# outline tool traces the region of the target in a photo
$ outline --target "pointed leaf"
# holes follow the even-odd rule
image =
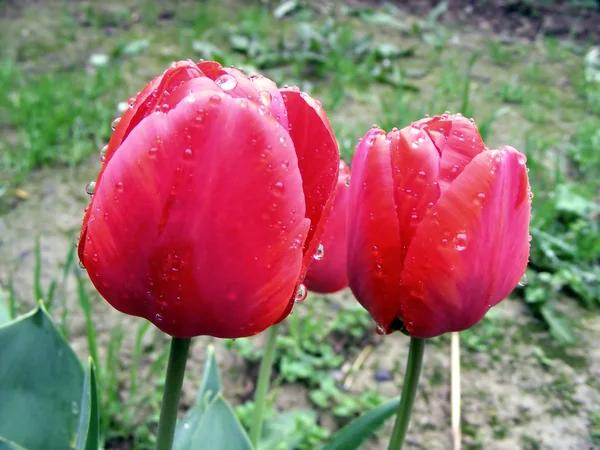
[[[34,311],[0,327],[0,397],[2,405],[10,405],[10,408],[0,408],[0,435],[30,450],[57,448],[64,449],[71,448],[77,431],[79,405],[83,380],[83,369],[74,352],[64,340],[43,307],[39,306]]]
[[[0,285],[0,326],[10,321],[11,317],[9,308],[8,295]]]
[[[218,394],[222,392],[221,380],[218,365],[215,356],[215,349],[213,345],[208,345],[203,376],[197,398],[197,403],[208,402],[212,401],[216,396]]]
[[[77,433],[77,438],[75,450],[97,450],[99,447],[99,422],[98,401],[96,380],[93,361],[90,357],[85,374],[81,400],[81,408]]]
[[[354,450],[359,449],[362,443],[369,437],[389,418],[395,413],[398,407],[400,399],[397,398],[375,408],[352,421],[334,435],[333,437],[322,450]]]
[[[200,422],[206,410],[222,390],[221,381],[218,365],[215,358],[215,350],[213,345],[208,345],[207,350],[203,375],[199,391],[197,396],[196,403],[193,407],[188,410],[183,419],[177,425],[174,440],[173,448],[176,450],[188,450],[192,449],[191,442],[192,437]]]
[[[25,450],[24,448],[13,442],[7,440],[0,436],[0,450]]]
[[[210,443],[210,448],[216,450],[254,450],[246,433],[233,411],[220,393],[213,401],[203,416],[197,427],[193,430],[193,434],[190,444],[190,450],[201,450],[206,448],[206,443]]]

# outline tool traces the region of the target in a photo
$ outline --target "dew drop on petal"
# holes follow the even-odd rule
[[[108,147],[108,145],[104,145],[100,151],[100,156],[102,163],[106,158]]]
[[[77,415],[79,414],[79,404],[75,401],[73,401],[71,405],[71,410],[72,414],[76,416]]]
[[[184,159],[191,159],[193,155],[192,149],[188,148],[184,151],[183,157],[184,155]]]
[[[261,103],[266,106],[269,106],[272,100],[272,95],[267,91],[261,91],[259,94],[259,98]]]
[[[528,278],[526,274],[524,273],[522,277],[520,279],[518,283],[518,284],[520,287],[524,287],[528,285]]]
[[[155,316],[155,320],[158,322],[161,322],[163,320],[163,316],[159,313],[158,312]]]
[[[320,243],[317,248],[315,253],[313,257],[316,260],[321,260],[324,256],[325,250],[324,252],[324,247],[322,243]]]
[[[295,294],[294,299],[295,302],[302,302],[306,299],[307,295],[307,290],[304,284],[300,284]]]
[[[121,119],[121,117],[115,117],[111,123],[111,129],[114,131],[118,125]]]
[[[210,97],[209,102],[212,106],[217,106],[221,104],[222,99],[220,98],[222,97],[216,94]]]
[[[227,91],[233,89],[237,86],[237,82],[235,78],[231,75],[227,74],[223,74],[215,80],[215,82],[223,91]]]
[[[96,183],[95,181],[89,181],[91,182],[87,183],[85,189],[87,194],[89,195],[93,195],[95,191]]]
[[[284,186],[283,182],[279,181],[275,183],[274,184],[272,190],[275,194],[279,195],[283,194],[284,190]]]
[[[381,325],[378,324],[376,327],[376,333],[379,335],[385,335],[385,328]]]
[[[116,190],[119,192],[123,192],[124,189],[123,184],[123,183],[119,181],[119,182],[116,183]]]
[[[458,233],[453,240],[455,248],[460,251],[464,250],[467,246],[468,241],[467,240],[467,235],[464,233]]]

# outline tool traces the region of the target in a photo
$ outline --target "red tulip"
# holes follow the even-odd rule
[[[507,296],[516,285],[525,270],[529,254],[529,227],[531,203],[525,156],[510,146],[497,151],[486,149],[474,123],[459,115],[445,115],[423,119],[399,131],[395,129],[386,135],[384,131],[376,128],[369,131],[358,146],[353,160],[348,222],[348,283],[358,300],[376,320],[379,332],[386,333],[405,328],[411,336],[424,338],[466,329],[477,323],[489,309]]]
[[[338,291],[348,286],[348,281],[346,273],[346,217],[348,201],[350,172],[346,164],[340,160],[338,183],[332,209],[321,241],[323,252],[321,257],[315,253],[315,259],[308,268],[305,284],[308,289],[320,293],[330,293]]]
[[[329,122],[319,103],[295,88],[278,89],[272,81],[260,76],[248,77],[238,70],[222,67],[216,62],[178,62],[146,86],[130,103],[130,108],[121,118],[108,145],[101,170],[83,222],[79,244],[79,256],[97,290],[113,306],[124,313],[147,318],[167,334],[181,338],[203,335],[231,338],[253,335],[284,319],[292,309],[295,293],[320,242],[338,175],[339,152]]]

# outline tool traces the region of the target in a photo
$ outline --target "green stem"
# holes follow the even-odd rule
[[[174,435],[180,396],[191,338],[177,338],[173,337],[171,343],[167,372],[162,402],[157,435],[156,450],[171,450]]]
[[[411,337],[407,365],[401,397],[401,399],[396,416],[396,420],[391,438],[389,443],[388,450],[401,450],[406,435],[415,398],[424,354],[425,339]]]
[[[255,407],[250,432],[250,442],[256,447],[262,433],[262,428],[267,395],[271,373],[275,355],[276,344],[278,332],[278,325],[274,325],[268,330],[267,341],[265,346],[264,353],[260,366],[256,390],[254,399]]]

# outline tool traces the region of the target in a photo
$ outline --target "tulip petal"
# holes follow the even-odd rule
[[[399,256],[401,247],[398,219],[394,210],[394,194],[390,156],[390,143],[382,130],[372,129],[363,137],[356,150],[351,167],[352,171],[347,221],[348,245],[347,271],[350,288],[358,300],[369,312],[378,324],[378,329],[390,332],[390,326],[393,320],[400,313],[399,292],[399,284],[402,262]]]
[[[444,114],[442,115],[424,119],[415,123],[428,133],[431,139],[441,153],[439,184],[442,193],[447,190],[452,183],[461,173],[474,157],[486,148],[475,124],[470,120],[459,114],[452,115]]]
[[[346,273],[347,250],[346,239],[346,222],[350,188],[349,189],[350,173],[348,166],[340,160],[339,176],[333,205],[321,242],[325,251],[321,258],[310,263],[304,283],[309,290],[320,293],[330,293],[338,291],[348,286],[348,281]]]
[[[506,297],[516,285],[526,268],[529,252],[530,191],[525,163],[525,156],[512,148],[506,147],[502,150],[485,151],[477,155],[440,198],[431,212],[420,225],[408,252],[402,276],[402,315],[410,335],[418,337],[431,337],[447,332],[464,330],[476,324],[490,308]]]
[[[260,75],[254,75],[249,77],[238,69],[223,67],[218,63],[210,61],[203,61],[198,64],[198,66],[206,76],[210,78],[225,92],[232,97],[245,98],[261,106],[271,113],[285,130],[289,129],[287,116],[281,95],[275,83],[269,79]]]
[[[302,182],[292,141],[271,116],[262,116],[254,103],[200,90],[193,101],[182,101],[169,111],[148,116],[136,127],[105,169],[103,176],[97,183],[95,199],[83,245],[84,263],[98,291],[116,308],[125,313],[145,317],[171,336],[188,337],[203,334],[226,338],[247,336],[260,332],[280,319],[291,303],[303,259],[302,247],[308,231]],[[200,113],[203,120],[194,121]]]
[[[309,233],[305,243],[304,250],[303,270],[299,278],[301,282],[317,248],[324,230],[326,220],[332,207],[334,190],[338,179],[339,161],[339,152],[335,138],[330,125],[320,106],[306,94],[300,92],[296,89],[282,89],[281,93],[288,113],[289,133],[293,141],[303,182],[303,187],[306,203],[306,216],[311,222]]]
[[[437,180],[440,169],[440,154],[426,132],[419,127],[410,126],[389,133],[392,174],[394,186],[394,196],[399,226],[400,238],[400,259],[403,261],[419,224],[441,195]]]

